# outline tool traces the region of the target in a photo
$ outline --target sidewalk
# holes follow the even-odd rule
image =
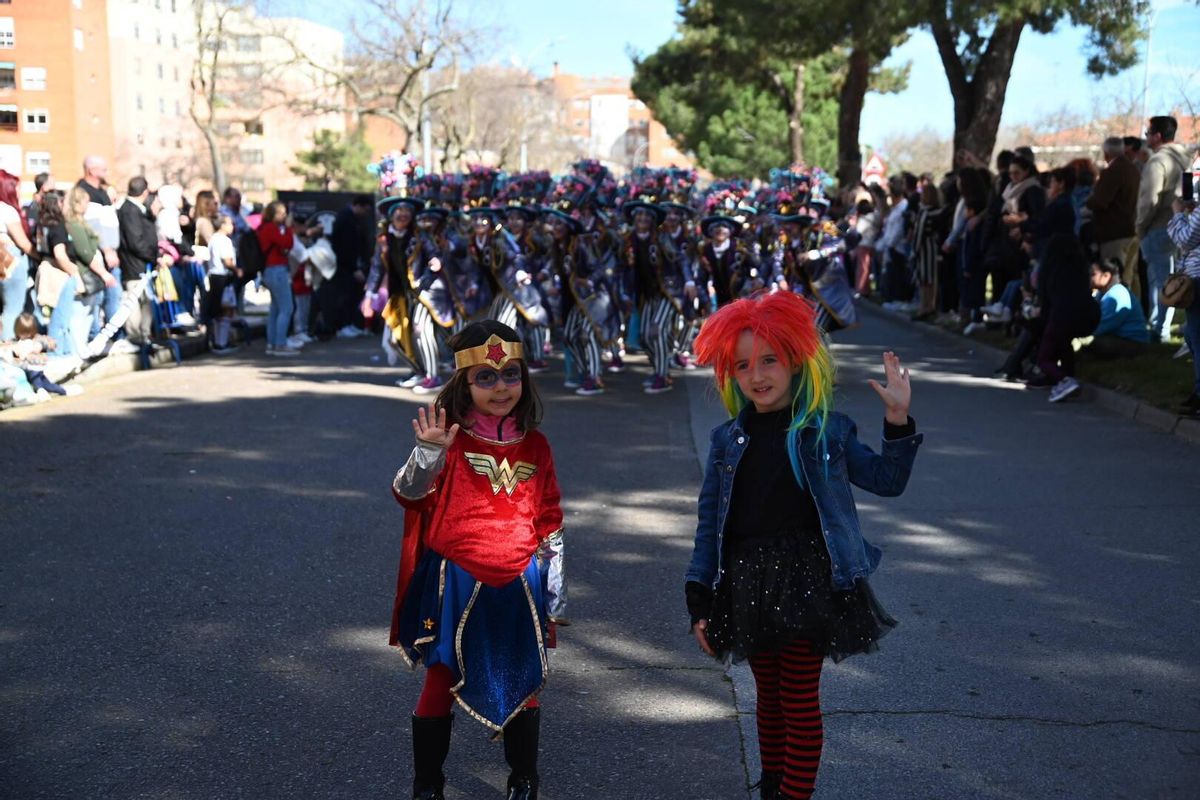
[[[1083,392],[1070,402],[1081,401],[1094,403],[1110,411],[1162,432],[1174,435],[1194,444],[1200,444],[1200,420],[1187,418],[1159,408],[1135,396],[1081,381]],[[916,329],[963,345],[970,354],[986,356],[990,362],[1000,364],[1007,358],[1008,353],[984,342],[947,330],[941,326],[916,322],[907,314],[885,309],[873,302],[860,302],[857,307],[866,315],[886,318],[911,325]]]

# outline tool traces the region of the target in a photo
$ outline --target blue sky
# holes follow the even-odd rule
[[[676,0],[459,0],[475,21],[500,26],[505,32],[499,59],[529,67],[539,74],[548,74],[555,60],[564,71],[587,75],[630,75],[629,51],[650,53],[674,34]],[[1064,25],[1045,37],[1026,31],[1017,53],[1007,96],[1003,125],[1040,121],[1064,108],[1087,117],[1114,104],[1112,98],[1140,96],[1144,73],[1144,64],[1115,77],[1096,82],[1085,75],[1084,31]],[[863,113],[862,142],[878,145],[890,131],[910,132],[928,128],[948,137],[953,128],[953,106],[944,73],[931,36],[921,30],[893,54],[890,63],[912,62],[910,88],[897,96],[869,95]],[[1150,77],[1150,109],[1168,106],[1180,95],[1180,83],[1189,83],[1192,100],[1200,106],[1200,10],[1192,0],[1157,0]],[[294,13],[338,27],[346,26],[346,0],[331,11],[328,4],[306,0],[269,0],[272,14]]]

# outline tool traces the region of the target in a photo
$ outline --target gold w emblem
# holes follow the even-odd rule
[[[498,465],[493,455],[474,453],[464,453],[467,460],[471,465],[475,472],[488,478],[495,496],[503,489],[511,496],[519,482],[529,480],[536,472],[536,466],[526,462],[517,462],[511,465],[506,457]]]

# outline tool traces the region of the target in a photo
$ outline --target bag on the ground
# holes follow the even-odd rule
[[[265,258],[255,232],[251,230],[243,233],[238,242],[236,256],[237,267],[243,271],[242,282],[248,282],[260,273],[265,265]]]
[[[63,289],[70,278],[65,272],[55,266],[49,261],[42,261],[37,269],[35,281],[35,295],[37,303],[44,307],[53,309],[57,306]]]
[[[1195,297],[1194,281],[1191,277],[1184,273],[1177,272],[1169,275],[1160,292],[1160,303],[1167,306],[1177,308],[1188,308],[1193,304]]]

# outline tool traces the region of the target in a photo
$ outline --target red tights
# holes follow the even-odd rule
[[[760,654],[749,658],[757,687],[757,723],[763,772],[782,773],[782,796],[791,800],[808,800],[813,793],[822,750],[823,728],[819,697],[819,683],[823,658],[813,653],[808,641],[796,640],[780,651]]]
[[[456,682],[449,668],[442,664],[437,664],[427,668],[423,688],[413,715],[420,717],[445,717],[450,715],[454,700],[451,691]],[[525,703],[525,708],[535,708],[539,705],[536,697]]]

